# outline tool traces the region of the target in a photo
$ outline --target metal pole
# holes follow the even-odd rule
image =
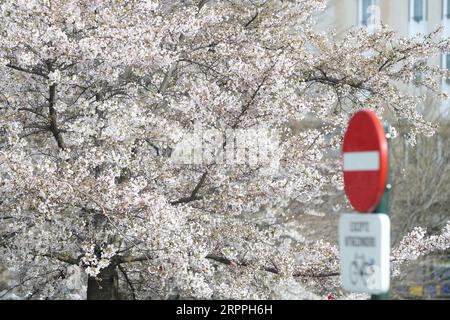
[[[389,123],[384,123],[384,130],[386,135],[388,147],[388,171],[386,185],[385,190],[381,199],[377,206],[373,212],[373,213],[390,215],[390,193],[392,189],[391,180],[391,172],[390,167],[391,161],[390,157],[391,141],[391,127]],[[389,292],[379,294],[373,295],[371,297],[372,300],[389,300]]]

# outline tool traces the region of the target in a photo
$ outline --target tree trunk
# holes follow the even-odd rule
[[[104,269],[98,274],[97,278],[89,277],[88,281],[87,296],[87,300],[118,300],[118,274],[116,265],[111,265]]]

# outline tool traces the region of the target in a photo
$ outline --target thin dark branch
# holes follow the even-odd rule
[[[115,264],[118,265],[122,264],[123,263],[127,263],[140,262],[147,261],[151,259],[152,258],[147,255],[143,255],[139,256],[116,256],[115,259]]]
[[[27,282],[36,278],[48,275],[56,272],[60,272],[60,270],[58,268],[57,270],[53,270],[48,272],[39,274],[35,276],[29,277],[23,280],[19,283],[11,287],[3,293],[0,297],[0,299],[1,299],[16,288],[21,286],[25,284]]]
[[[213,254],[209,254],[204,258],[211,260],[224,264],[228,266],[239,266],[244,267],[249,265],[245,262],[235,262],[227,258],[217,255]],[[313,273],[298,272],[293,274],[294,277],[313,278],[320,278],[333,277],[341,274],[338,272]],[[149,260],[149,256],[120,256],[116,257],[116,262],[118,266],[122,263],[127,263],[147,261]],[[262,270],[275,274],[279,274],[281,272],[275,267],[266,267]]]
[[[59,253],[57,252],[53,253],[54,252],[47,254],[41,254],[39,255],[45,257],[49,258],[53,258],[59,261],[73,265],[77,265],[80,263],[81,257],[81,256],[74,258],[69,255],[65,253]]]
[[[45,130],[41,129],[39,130],[30,132],[26,134],[20,136],[21,139],[22,137],[22,139],[32,135],[43,133],[48,133],[48,130]]]
[[[58,121],[57,114],[56,110],[54,106],[56,102],[56,85],[54,84],[49,87],[49,106],[48,104],[49,114],[50,125],[49,129],[52,133],[56,141],[59,148],[63,150],[65,149],[65,144],[60,130],[58,126]]]
[[[133,299],[133,300],[137,300],[136,299],[135,289],[127,274],[125,269],[119,264],[118,267],[119,271],[120,270],[124,277],[127,284],[130,288]]]
[[[181,204],[183,203],[187,203],[195,201],[202,199],[202,197],[196,196],[203,185],[205,181],[208,174],[208,171],[205,171],[200,178],[197,184],[191,193],[192,194],[188,197],[179,199],[170,203],[173,205]]]
[[[36,75],[43,77],[47,79],[49,78],[48,75],[37,70],[32,70],[24,68],[10,64],[7,64],[6,66],[12,69],[16,69],[15,70],[31,74]]]
[[[247,103],[242,107],[241,112],[232,126],[232,129],[236,129],[242,120],[242,118],[248,110],[253,103],[257,96],[260,90],[268,78],[271,70],[273,69],[273,65],[268,72],[266,74],[255,90]]]
[[[244,29],[245,28],[249,27],[252,22],[256,20],[259,15],[259,12],[255,12],[257,13],[244,25]]]
[[[198,8],[198,12],[200,12],[203,7],[209,0],[200,0],[197,6]]]
[[[30,108],[21,107],[23,108],[19,108],[18,111],[25,111],[30,112],[40,117],[47,119],[48,118],[44,115]]]
[[[152,142],[148,139],[145,139],[145,140],[156,152],[158,157],[159,155],[160,157],[160,149]]]
[[[206,256],[206,258],[229,266],[248,266],[248,264],[244,262],[238,263],[236,263],[231,260],[227,258],[212,254]],[[293,274],[294,277],[317,278],[321,278],[338,276],[340,273],[336,272],[320,273],[316,274],[310,273],[304,273],[298,272]],[[275,274],[279,274],[279,270],[275,267],[266,267],[262,270]]]

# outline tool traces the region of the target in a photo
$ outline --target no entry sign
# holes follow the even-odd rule
[[[368,213],[373,212],[383,195],[386,186],[388,167],[388,147],[385,132],[382,124],[374,112],[369,110],[363,110],[356,113],[350,121],[344,137],[343,148],[343,165],[345,192],[354,209],[362,213]]]

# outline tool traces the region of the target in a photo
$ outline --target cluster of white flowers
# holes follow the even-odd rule
[[[81,257],[81,262],[84,268],[86,273],[90,276],[95,277],[99,274],[101,270],[107,267],[111,264],[111,259],[116,255],[117,249],[111,244],[106,245],[101,247],[96,250],[95,244],[91,244],[84,246],[84,254],[82,258]]]
[[[427,236],[427,230],[420,227],[414,228],[409,234],[404,237],[396,248],[392,252],[391,256],[393,275],[396,276],[400,274],[400,268],[403,263],[411,261],[433,252],[443,252],[450,248],[450,220],[443,229],[441,234]]]
[[[354,111],[366,106],[382,114],[386,110],[404,123],[399,134],[431,134],[435,126],[425,121],[415,108],[421,97],[404,94],[396,84],[410,85],[417,68],[415,62],[434,54],[450,51],[449,43],[436,32],[421,39],[402,39],[386,28],[370,34],[359,29],[350,30],[340,42],[330,33],[314,32],[314,14],[325,7],[326,0],[270,1],[127,1],[127,5],[104,0],[0,1],[0,216],[1,220],[0,264],[33,279],[15,289],[21,297],[30,287],[39,288],[34,295],[44,298],[67,297],[59,285],[67,265],[81,265],[90,278],[101,278],[106,267],[121,265],[141,298],[165,298],[173,294],[189,298],[267,298],[281,285],[292,286],[288,291],[306,297],[316,297],[303,290],[301,278],[335,282],[339,258],[336,247],[321,241],[312,243],[290,231],[293,242],[283,240],[284,207],[293,201],[307,204],[320,202],[332,187],[342,188],[338,159],[332,157],[338,151],[345,124]],[[183,132],[192,132],[197,124],[212,130],[256,130],[261,127],[277,130],[282,138],[273,151],[280,165],[270,172],[259,166],[229,166],[212,161],[207,164],[179,164],[171,161],[171,155]],[[410,245],[402,244],[409,257],[416,257],[415,248],[427,247],[422,252],[447,247],[448,228],[444,236],[432,238],[435,246],[417,230]],[[429,91],[436,91],[434,79],[448,74],[440,69],[420,66],[424,81],[419,85]],[[291,120],[300,121],[298,135],[285,129]],[[257,213],[265,209],[267,219],[255,219]]]
[[[61,80],[61,74],[60,70],[56,70],[51,72],[48,74],[49,81],[48,82],[49,85],[53,85],[60,82]]]

